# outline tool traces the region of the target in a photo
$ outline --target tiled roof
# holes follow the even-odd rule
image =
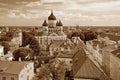
[[[4,73],[11,74],[19,74],[23,68],[27,65],[28,62],[24,62],[10,61],[0,61],[0,74]]]
[[[73,71],[73,75],[75,75],[81,67],[85,61],[86,61],[87,57],[85,54],[85,52],[82,47],[75,55],[74,53],[73,60],[73,66],[72,67]]]
[[[105,78],[106,77],[107,77],[105,73],[103,71],[99,64],[93,59],[92,55],[87,55],[85,51],[85,49],[81,48],[81,50],[75,54],[75,56],[73,58],[73,73],[74,77],[78,77],[81,78],[79,77],[84,78],[89,78],[104,80]],[[104,78],[102,79],[101,78],[101,74]],[[76,60],[77,58],[77,62]]]

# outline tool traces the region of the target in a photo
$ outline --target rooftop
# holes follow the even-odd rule
[[[24,67],[28,64],[28,62],[24,62],[12,61],[0,61],[0,75],[1,73],[14,74],[19,74]]]

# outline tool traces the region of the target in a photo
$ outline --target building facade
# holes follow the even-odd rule
[[[34,74],[34,66],[33,62],[22,62],[10,61],[12,62],[8,61],[0,61],[0,80],[33,80]]]
[[[43,29],[40,35],[36,36],[36,38],[39,42],[41,45],[45,46],[45,48],[53,42],[56,41],[61,41],[66,40],[67,35],[63,32],[63,25],[60,19],[58,22],[56,18],[53,13],[52,11],[50,15],[48,18],[48,22],[45,20],[42,25],[43,26],[42,30]]]

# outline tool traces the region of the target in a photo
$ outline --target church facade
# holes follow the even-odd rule
[[[64,40],[65,41],[67,37],[68,36],[64,33],[63,29],[63,25],[60,19],[59,22],[54,15],[52,11],[49,17],[48,16],[48,21],[45,20],[42,25],[42,31],[40,35],[38,36],[36,36],[36,38],[39,42],[39,44],[45,47],[49,46],[51,44],[55,41],[63,41]]]

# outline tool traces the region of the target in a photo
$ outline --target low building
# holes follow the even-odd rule
[[[32,62],[25,62],[11,61],[0,61],[0,80],[33,80],[34,74],[34,63]]]
[[[74,52],[67,52],[63,53],[60,53],[57,57],[60,61],[64,61],[66,65],[66,71],[71,71],[72,69],[71,70],[72,66],[72,58],[74,54]]]

